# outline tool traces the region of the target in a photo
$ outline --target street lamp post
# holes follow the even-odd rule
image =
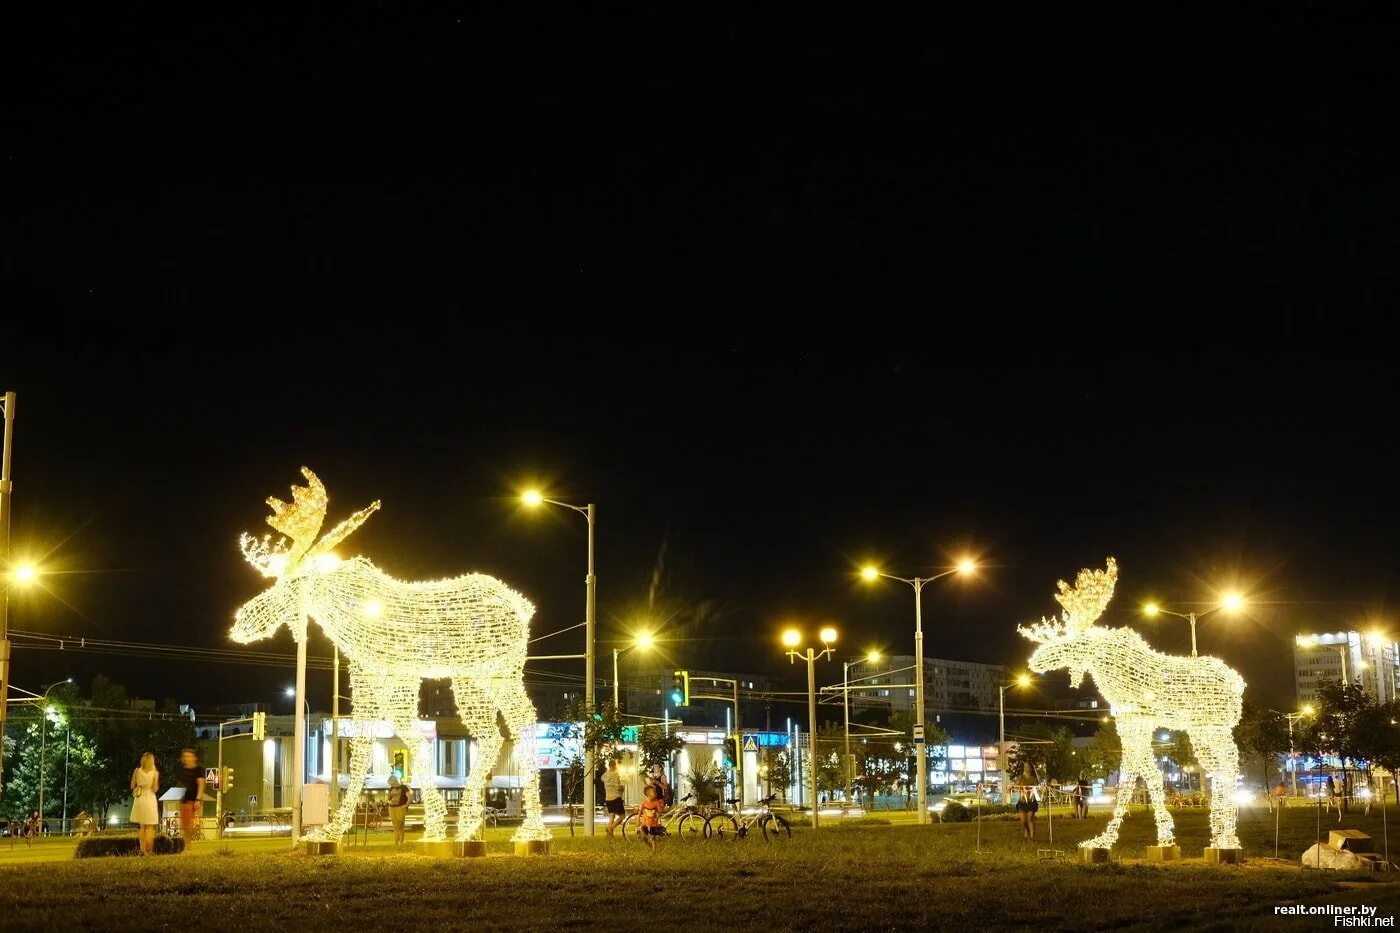
[[[49,693],[54,687],[64,684],[69,684],[73,682],[71,677],[64,680],[52,683],[45,688],[38,702],[41,713],[40,723],[41,739],[41,745],[38,793],[38,808],[41,830],[45,822],[44,809],[45,762],[46,754],[46,731],[45,727],[49,716],[54,714],[54,710],[46,705]]]
[[[808,795],[811,808],[813,830],[819,828],[819,810],[817,792],[817,765],[818,753],[817,742],[818,730],[816,708],[815,662],[819,658],[829,658],[834,650],[831,646],[837,640],[837,631],[829,626],[821,628],[818,636],[824,647],[819,652],[811,646],[805,647],[805,654],[798,647],[803,638],[802,633],[794,628],[786,630],[781,638],[792,664],[800,659],[806,661],[808,673],[809,729],[809,752],[807,756],[808,786]]]
[[[1143,607],[1144,614],[1150,617],[1160,615],[1168,615],[1188,621],[1190,625],[1192,647],[1191,654],[1194,658],[1197,654],[1196,622],[1215,612],[1223,609],[1231,613],[1237,612],[1244,607],[1244,598],[1235,592],[1223,594],[1219,603],[1203,612],[1190,611],[1183,613],[1165,609],[1155,602],[1148,602]]]
[[[587,707],[591,710],[596,700],[595,689],[596,578],[594,558],[596,507],[595,503],[579,506],[545,497],[537,491],[531,490],[523,493],[521,498],[525,505],[532,507],[545,503],[573,510],[584,516],[587,523],[587,554],[585,636],[585,678],[584,691]],[[595,836],[595,757],[591,746],[584,749],[584,835]]]
[[[620,656],[635,648],[649,649],[654,642],[653,637],[650,633],[644,632],[637,636],[632,644],[620,648],[614,647],[612,651],[613,659],[613,690],[614,710],[619,712],[619,660]]]
[[[1004,703],[1005,691],[1010,687],[1024,687],[1030,685],[1031,679],[1028,674],[1020,674],[1012,682],[999,685],[999,729],[998,764],[1002,779],[1002,793],[1006,794],[1006,778],[1007,758],[1005,748],[1005,707]],[[1003,795],[1003,802],[1007,799]]]
[[[3,396],[3,444],[0,448],[0,566],[6,574],[5,585],[0,592],[0,735],[3,735],[6,717],[8,685],[10,678],[9,667],[11,650],[8,635],[8,610],[9,588],[12,579],[20,579],[11,566],[10,523],[12,486],[11,473],[13,426],[16,407],[16,396],[14,392],[5,392]],[[3,741],[0,741],[0,780],[3,780]]]
[[[929,820],[926,803],[927,785],[927,752],[924,735],[924,720],[926,713],[924,701],[924,660],[921,597],[923,585],[956,573],[969,574],[976,570],[976,563],[965,558],[957,567],[929,577],[904,578],[885,573],[873,566],[867,566],[861,569],[862,578],[870,582],[880,578],[889,579],[908,584],[913,588],[915,600],[915,704],[916,708],[913,740],[916,752],[918,824],[927,824]]]
[[[1304,717],[1312,715],[1314,711],[1313,706],[1307,705],[1301,711],[1284,714],[1287,721],[1290,747],[1289,754],[1292,789],[1294,797],[1298,794],[1296,776],[1297,766],[1293,740],[1294,722]]]
[[[850,746],[850,718],[849,695],[850,687],[849,670],[853,663],[878,662],[880,659],[880,652],[871,650],[865,657],[850,661],[843,661],[843,683],[844,729],[844,750],[843,769],[845,773],[845,796],[848,804],[852,793],[853,767]]]

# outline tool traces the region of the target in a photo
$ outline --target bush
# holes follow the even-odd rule
[[[974,816],[973,810],[956,801],[947,801],[940,816],[941,822],[967,822],[972,820]]]
[[[138,835],[114,834],[104,834],[80,839],[75,852],[76,859],[118,856],[135,856],[139,853],[140,843]],[[184,848],[184,839],[158,835],[155,838],[154,850],[156,855],[175,854],[182,852]]]

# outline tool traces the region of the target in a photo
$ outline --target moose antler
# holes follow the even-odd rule
[[[273,513],[265,520],[273,528],[286,536],[273,543],[270,535],[259,540],[245,533],[239,543],[246,559],[265,576],[281,576],[296,569],[304,561],[328,552],[357,528],[380,506],[378,500],[340,523],[318,541],[317,536],[324,521],[328,500],[324,485],[308,467],[302,467],[301,471],[308,483],[306,487],[292,486],[292,502],[284,502],[274,497],[266,499]]]
[[[1025,637],[1037,643],[1079,634],[1089,628],[1101,616],[1114,593],[1117,575],[1117,566],[1114,557],[1108,557],[1105,570],[1082,569],[1077,576],[1074,587],[1063,581],[1056,582],[1058,591],[1054,597],[1063,609],[1060,618],[1042,619],[1040,623],[1029,626],[1018,626],[1018,631]]]

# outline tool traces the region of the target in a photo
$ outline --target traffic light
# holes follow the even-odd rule
[[[397,750],[394,754],[394,759],[391,773],[401,781],[405,778],[405,753]]]
[[[233,788],[234,774],[234,768],[231,766],[224,766],[220,780],[219,793],[226,793]]]
[[[673,685],[670,695],[670,702],[672,707],[683,707],[689,705],[690,689],[688,671],[673,671]]]
[[[739,750],[739,738],[736,736],[727,736],[724,742],[723,749],[723,763],[725,768],[730,769],[738,770],[738,762],[740,761]]]
[[[252,736],[254,740],[261,741],[265,738],[265,730],[266,714],[263,712],[254,712],[252,718]]]

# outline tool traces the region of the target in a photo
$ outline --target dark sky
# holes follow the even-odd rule
[[[1290,704],[1292,632],[1374,618],[1397,626],[1394,355],[1386,322],[1397,246],[1392,35],[1376,4],[1092,13],[931,10],[926,4],[348,4],[322,14],[252,7],[158,17],[136,8],[6,29],[5,208],[0,213],[0,383],[18,391],[15,540],[80,573],[50,578],[62,599],[25,599],[11,610],[15,629],[222,647],[231,610],[261,586],[233,545],[308,463],[327,481],[336,515],[379,497],[385,503],[352,543],[400,577],[493,571],[537,600],[540,632],[580,620],[583,521],[521,517],[509,497],[522,480],[542,478],[563,498],[599,502],[602,637],[649,613],[675,619],[671,658],[683,665],[786,670],[772,636],[783,619],[837,620],[847,645],[910,649],[908,591],[856,587],[848,571],[868,555],[913,575],[970,548],[990,564],[980,582],[927,593],[928,653],[1013,664],[1028,653],[1013,624],[1050,611],[1054,580],[1115,554],[1124,572],[1114,622],[1147,593],[1179,605],[1237,585],[1256,600],[1249,620],[1203,622],[1201,644],[1237,665],[1270,705]],[[270,699],[290,677],[278,670],[22,651],[14,668],[20,687],[107,668],[146,692],[198,701]],[[1172,624],[1153,640],[1185,651],[1186,626]]]

